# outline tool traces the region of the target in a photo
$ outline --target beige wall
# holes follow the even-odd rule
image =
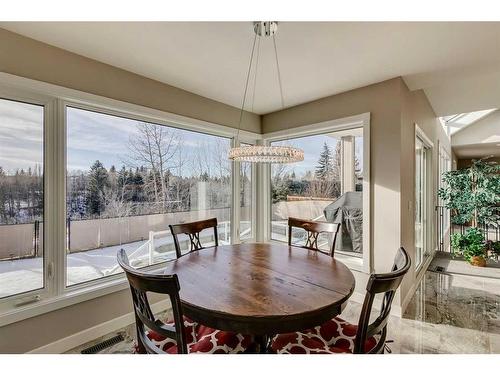
[[[434,145],[431,151],[430,190],[431,198],[429,213],[433,235],[432,239],[431,252],[436,248],[436,216],[433,209],[437,204],[438,172],[438,155],[439,145],[443,146],[451,156],[451,148],[450,141],[435,114],[423,90],[410,92],[405,83],[401,81],[402,104],[401,111],[401,167],[400,171],[401,187],[401,243],[409,253],[413,260],[415,256],[415,219],[414,215],[415,193],[415,125],[416,123]],[[405,304],[413,293],[412,289],[420,276],[415,273],[414,263],[408,274],[401,285],[401,294],[406,300],[401,301],[403,309]]]
[[[102,323],[116,318],[132,311],[132,304],[130,295],[130,291],[128,289],[112,294],[87,301],[48,313],[14,323],[0,328],[0,353],[23,353],[77,333]],[[158,295],[150,299],[153,304],[159,301]]]
[[[231,127],[237,127],[240,113],[239,109],[183,90],[67,51],[11,32],[0,28],[0,71],[73,89],[151,108]],[[245,111],[241,129],[261,133],[260,116]]]
[[[456,155],[453,151],[453,148],[452,150],[451,156],[452,162],[451,169],[454,170],[458,169],[458,159]]]

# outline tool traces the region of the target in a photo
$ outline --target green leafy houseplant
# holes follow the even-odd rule
[[[463,248],[465,247],[465,235],[461,233],[455,233],[451,235],[451,241],[450,239],[452,250],[453,248],[454,252],[461,253]]]
[[[478,228],[473,227],[466,230],[464,234],[460,233],[456,233],[451,236],[451,245],[454,250],[459,253],[462,254],[465,259],[470,262],[473,257],[485,257],[485,245],[483,232]]]
[[[500,219],[496,209],[500,199],[500,165],[495,163],[485,161],[486,160],[473,160],[471,167],[469,168],[445,172],[442,177],[445,184],[445,188],[440,188],[438,192],[439,197],[444,201],[446,207],[452,211],[452,222],[455,224],[470,224],[473,228],[481,224],[494,224]]]

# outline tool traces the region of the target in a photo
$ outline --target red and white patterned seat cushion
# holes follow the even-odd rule
[[[189,353],[224,354],[234,354],[244,352],[250,345],[252,341],[250,336],[237,333],[228,332],[210,328],[193,321],[184,316],[184,324],[186,331],[187,347]],[[177,345],[175,340],[170,338],[165,337],[153,331],[147,331],[147,337],[159,348],[169,354],[177,354]],[[168,321],[166,325],[174,326],[174,322]]]
[[[271,349],[278,354],[321,354],[344,353],[352,353],[354,349],[354,343],[358,327],[343,320],[337,317],[319,326],[300,332],[282,334],[276,335],[273,339]],[[376,335],[367,339],[365,343],[365,353],[376,347],[381,335]]]

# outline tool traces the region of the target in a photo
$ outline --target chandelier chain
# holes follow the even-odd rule
[[[231,161],[242,162],[271,163],[290,163],[304,161],[304,152],[302,149],[290,146],[258,145],[248,145],[244,147],[239,144],[239,136],[246,100],[247,98],[250,79],[254,59],[257,35],[259,38],[257,46],[255,69],[253,80],[253,86],[251,107],[251,111],[254,111],[260,49],[260,44],[262,35],[273,37],[273,41],[277,70],[278,79],[282,109],[285,109],[282,81],[275,36],[274,35],[277,28],[277,22],[272,21],[266,22],[254,22],[254,30],[255,34],[251,54],[246,80],[239,121],[235,141],[235,145],[230,149],[228,157]]]
[[[258,71],[259,58],[260,54],[260,47],[261,37],[258,38],[257,47],[257,52],[254,77],[253,87],[252,100],[252,104],[251,109],[252,107],[252,112],[254,112],[255,94],[256,92],[256,87]]]
[[[281,76],[281,72],[278,58],[278,54],[277,49],[275,35],[273,35],[273,42],[275,55],[276,61],[277,71],[279,87],[280,91],[281,103],[282,109],[284,109],[284,98],[282,84]]]

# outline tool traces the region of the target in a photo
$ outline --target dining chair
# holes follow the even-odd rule
[[[169,225],[170,230],[172,234],[174,240],[174,244],[177,257],[178,258],[182,255],[179,241],[178,236],[180,234],[184,234],[188,235],[189,240],[190,244],[190,252],[192,251],[199,250],[204,248],[200,240],[200,232],[206,229],[213,228],[213,232],[215,244],[215,246],[218,246],[218,240],[217,219],[215,218],[194,222],[177,224],[173,225]]]
[[[183,310],[179,294],[180,286],[178,278],[176,274],[171,275],[153,274],[140,271],[131,267],[125,249],[120,249],[117,255],[118,262],[125,272],[130,285],[136,324],[136,330],[137,338],[135,352],[142,354],[177,354],[200,353],[229,354],[242,353],[251,346],[251,336],[218,330],[205,326],[183,316]],[[173,320],[165,322],[155,318],[150,305],[147,294],[149,292],[168,295],[172,308]]]
[[[394,296],[404,277],[411,265],[411,261],[405,249],[401,247],[397,252],[391,272],[378,274],[371,274],[366,287],[366,294],[357,326],[338,317],[334,318],[319,326],[300,332],[281,334],[274,337],[271,344],[271,349],[273,353],[285,354],[326,353],[383,354],[386,347],[387,325]],[[381,310],[378,316],[370,323],[372,308],[375,296],[383,293]]]
[[[305,230],[307,238],[305,243],[302,247],[307,249],[319,251],[327,254],[333,257],[337,235],[341,224],[332,223],[309,221],[291,217],[288,218],[288,245],[292,247],[292,234],[293,228],[299,228]],[[332,234],[331,244],[328,253],[321,249],[319,249],[318,238],[321,233],[328,233]]]

